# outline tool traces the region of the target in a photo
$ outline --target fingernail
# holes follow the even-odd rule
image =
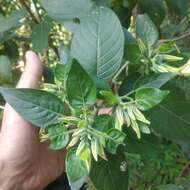
[[[26,52],[25,55],[26,60],[30,60],[35,56],[36,56],[35,52],[34,52],[30,50]]]

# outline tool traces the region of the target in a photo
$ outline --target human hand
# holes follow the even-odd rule
[[[7,104],[5,108],[1,131],[0,132],[0,190],[40,190],[47,186],[51,182],[61,175],[64,169],[64,151],[52,151],[48,149],[48,143],[40,143],[38,137],[38,129],[34,127],[30,124],[24,120],[15,112],[11,106]],[[42,76],[42,64],[37,55],[31,51],[26,52],[26,64],[25,69],[17,86],[17,88],[38,88],[38,84]]]

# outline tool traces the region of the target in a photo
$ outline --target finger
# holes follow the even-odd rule
[[[23,73],[17,86],[17,88],[38,88],[39,82],[40,81],[42,76],[43,68],[42,64],[38,56],[32,51],[27,51],[25,55],[26,61],[26,65]]]

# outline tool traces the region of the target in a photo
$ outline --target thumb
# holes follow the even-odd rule
[[[17,86],[17,88],[38,88],[39,84],[40,79],[41,80],[43,69],[42,63],[39,58],[37,54],[32,51],[27,51],[25,55],[26,61],[26,65],[24,69],[24,71]]]

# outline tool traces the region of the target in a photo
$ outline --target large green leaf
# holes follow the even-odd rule
[[[93,163],[93,165],[90,176],[92,180],[93,183],[98,190],[119,190],[127,190],[128,188],[128,170],[126,160],[123,154],[123,153],[120,152],[116,155],[107,155],[108,161],[102,160]]]
[[[76,150],[73,148],[74,149],[70,149],[67,153],[66,160],[66,172],[68,177],[69,183],[71,187],[72,190],[76,190],[80,189],[80,188],[84,183],[89,173],[87,168],[85,162],[80,159],[76,154]]]
[[[91,10],[93,5],[91,1],[91,0],[53,0],[43,0],[43,2],[42,4],[48,13],[49,16],[58,21],[62,22],[66,20],[71,20],[75,18],[80,18],[86,16]]]
[[[44,91],[31,89],[20,89],[4,88],[0,88],[0,92],[4,98],[21,116],[26,120],[30,122],[36,126],[43,127],[45,127],[53,123],[56,123],[58,118],[62,113],[63,115],[64,107],[63,102],[60,100],[55,96],[54,95]]]
[[[78,29],[73,38],[71,48],[72,56],[78,60],[89,74],[96,76],[100,78],[107,79],[111,78],[117,71],[121,64],[122,59],[123,55],[124,45],[124,34],[119,20],[115,14],[111,9],[102,7],[95,11],[90,15],[81,20],[81,23]]]
[[[137,37],[141,39],[146,47],[149,49],[156,43],[159,37],[158,31],[152,20],[146,15],[138,15],[136,23],[136,33]]]
[[[0,58],[0,84],[3,83],[7,82],[11,82],[12,78],[12,75],[11,66],[9,58],[3,55],[1,55]]]
[[[184,142],[189,143],[190,141],[190,135],[189,130],[190,132],[190,101],[186,99],[185,98],[185,93],[179,88],[172,85],[166,88],[169,88],[170,92],[169,96],[159,105],[150,111],[147,116],[148,116],[151,122],[151,126],[157,133],[162,135],[163,137],[179,142]]]
[[[70,72],[69,72],[66,85],[68,98],[71,105],[75,108],[79,108],[92,105],[96,102],[96,87],[93,81],[90,77],[75,59],[74,59],[71,66]]]
[[[7,18],[0,16],[0,32],[4,32],[12,28],[13,27],[18,27],[16,26],[20,25],[20,20],[26,16],[26,11],[24,10],[19,10],[15,11],[8,17]]]
[[[161,148],[161,143],[159,139],[153,134],[141,134],[141,139],[139,139],[136,137],[136,133],[130,128],[127,128],[125,132],[127,135],[127,137],[125,141],[126,146],[124,147],[127,149],[125,149],[127,153],[138,154],[142,156],[144,158],[151,158],[155,157],[160,153],[162,149]]]
[[[31,37],[31,41],[33,46],[33,49],[36,51],[41,52],[48,47],[48,42],[50,31],[50,29],[51,25],[45,22],[41,22],[41,23],[34,26],[33,32]]]

